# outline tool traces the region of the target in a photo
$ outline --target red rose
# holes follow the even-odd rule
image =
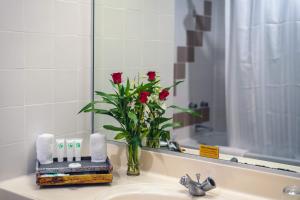
[[[166,99],[169,95],[169,91],[165,89],[163,89],[159,94],[159,99],[162,101],[166,100]]]
[[[147,73],[148,77],[149,82],[150,81],[154,81],[156,77],[156,72],[154,71],[150,71]]]
[[[140,94],[139,101],[142,103],[147,103],[148,99],[148,96],[150,96],[150,92],[142,91]]]
[[[113,80],[114,84],[120,84],[122,81],[122,73],[120,72],[116,72],[118,73],[114,73],[111,75]]]

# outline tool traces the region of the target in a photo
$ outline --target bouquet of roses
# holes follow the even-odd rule
[[[159,147],[160,140],[166,140],[170,139],[170,131],[169,129],[179,125],[169,122],[173,119],[164,117],[167,108],[165,102],[169,94],[170,89],[182,81],[176,82],[173,86],[166,88],[162,88],[160,85],[160,80],[158,80],[154,71],[150,71],[148,74],[148,81],[145,83],[138,81],[132,83],[128,78],[124,83],[123,81],[121,72],[113,73],[110,81],[114,91],[114,93],[108,93],[101,91],[95,91],[95,95],[99,96],[101,100],[94,100],[81,109],[80,112],[92,112],[96,114],[108,115],[116,120],[120,126],[104,125],[103,128],[116,132],[115,140],[125,139],[128,147],[128,168],[127,175],[139,175],[139,148],[141,145],[143,138],[147,137],[147,143],[149,147]],[[96,106],[99,104],[109,104],[109,109],[101,109]],[[193,112],[188,109],[184,109],[174,106],[168,107],[180,109],[186,112]]]

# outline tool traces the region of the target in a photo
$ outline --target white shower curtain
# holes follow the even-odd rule
[[[300,0],[226,0],[226,100],[229,142],[230,146],[249,150],[250,152],[300,160]]]

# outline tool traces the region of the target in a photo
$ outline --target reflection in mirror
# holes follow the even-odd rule
[[[268,1],[252,0],[246,1],[220,0],[164,0],[159,2],[154,0],[127,1],[119,5],[109,1],[101,1],[95,0],[94,25],[94,89],[110,92],[111,86],[108,80],[113,72],[122,71],[124,75],[133,79],[137,73],[142,75],[154,70],[159,73],[163,86],[168,86],[179,80],[185,80],[182,84],[175,87],[167,103],[189,108],[201,113],[202,117],[196,117],[183,112],[168,112],[168,116],[172,116],[175,122],[180,122],[182,126],[172,131],[172,139],[182,146],[186,153],[191,153],[199,155],[199,144],[205,144],[219,147],[221,159],[229,160],[300,172],[300,72],[298,62],[300,57],[298,21],[296,13],[300,12],[300,3],[296,0],[286,0],[283,6],[281,0]],[[94,130],[109,133],[108,138],[113,138],[115,133],[104,130],[102,125],[115,123],[111,118],[95,115],[94,122]]]

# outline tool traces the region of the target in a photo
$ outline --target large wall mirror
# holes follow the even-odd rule
[[[172,97],[168,99],[167,103],[189,108],[202,113],[202,117],[193,116],[177,111],[169,111],[168,115],[173,117],[175,121],[181,122],[182,126],[172,130],[171,139],[179,143],[189,154],[198,154],[199,145],[203,144],[219,146],[221,159],[229,160],[292,171],[300,173],[300,22],[300,0],[248,0],[244,1],[234,0],[94,0],[94,90],[111,91],[109,80],[113,72],[120,71],[126,76],[133,78],[138,74],[142,76],[149,71],[156,71],[159,75],[163,85],[171,85],[176,81],[181,80],[185,81],[172,90]],[[94,130],[107,133],[108,138],[112,139],[114,133],[103,129],[103,125],[115,123],[112,118],[94,115]]]

